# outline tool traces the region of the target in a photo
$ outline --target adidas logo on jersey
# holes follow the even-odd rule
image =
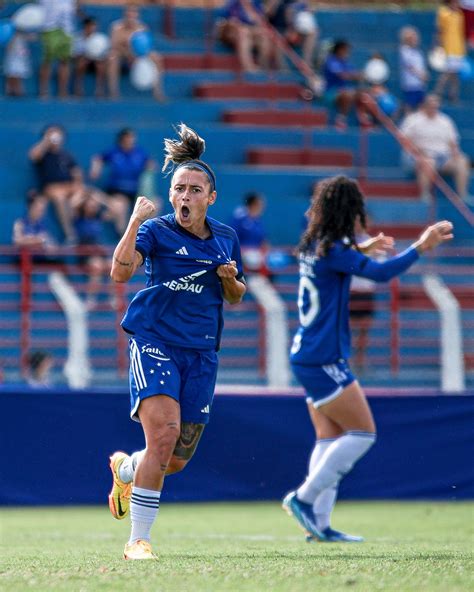
[[[207,415],[210,411],[209,405],[206,405],[202,410],[201,408],[201,413],[207,413]]]
[[[182,247],[176,251],[176,254],[185,255],[189,255],[189,254],[185,246]]]

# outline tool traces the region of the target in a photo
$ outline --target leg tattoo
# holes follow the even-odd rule
[[[193,455],[196,449],[204,429],[205,425],[201,424],[182,422],[181,427],[181,432],[173,454],[176,457],[183,460],[189,460]]]

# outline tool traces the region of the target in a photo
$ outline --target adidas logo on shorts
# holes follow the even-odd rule
[[[201,413],[209,413],[210,411],[209,405],[206,405],[205,407],[201,409]]]
[[[185,246],[182,247],[176,251],[176,254],[185,255],[189,255],[189,254]]]

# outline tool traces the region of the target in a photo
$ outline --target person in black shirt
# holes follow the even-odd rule
[[[83,191],[82,173],[76,162],[70,153],[64,149],[65,131],[60,125],[50,125],[44,131],[40,141],[33,145],[28,154],[29,158],[35,166],[40,190],[54,204],[58,218],[67,242],[75,242],[75,235],[73,229],[69,202],[74,195]]]

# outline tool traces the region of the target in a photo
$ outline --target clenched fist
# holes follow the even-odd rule
[[[229,263],[221,265],[217,267],[217,275],[222,278],[235,278],[238,272],[237,265],[235,261],[230,261]]]
[[[156,208],[152,201],[143,196],[137,198],[132,214],[132,217],[140,221],[140,222],[144,222],[148,219],[153,217],[156,213]]]

